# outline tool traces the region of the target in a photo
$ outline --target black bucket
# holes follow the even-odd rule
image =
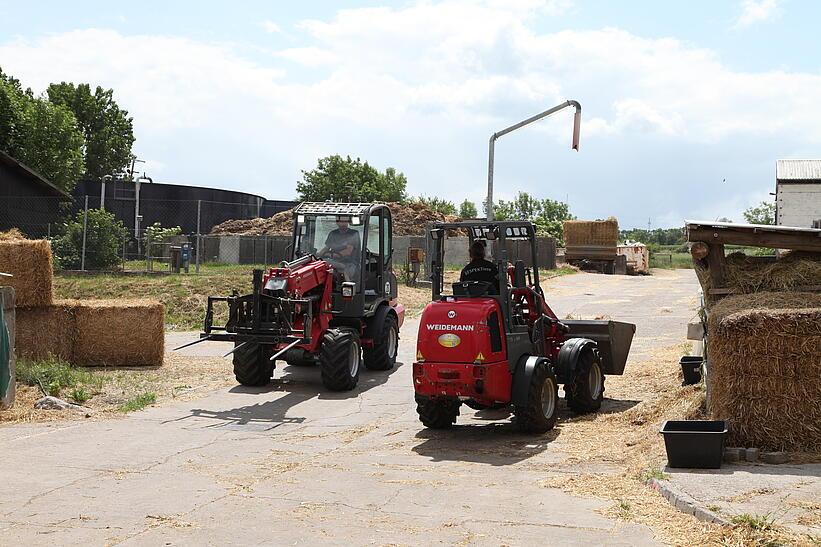
[[[703,362],[703,357],[699,356],[682,356],[680,362],[684,379],[681,385],[692,385],[700,383],[702,378],[701,369]]]
[[[721,467],[726,437],[728,429],[726,421],[692,420],[669,420],[664,422],[660,431],[664,438],[669,467],[676,468],[697,468],[716,469]]]

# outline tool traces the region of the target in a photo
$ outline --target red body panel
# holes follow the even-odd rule
[[[311,304],[313,317],[311,328],[311,343],[297,346],[311,353],[318,351],[322,336],[328,328],[332,316],[331,311],[332,301],[331,297],[332,285],[331,279],[332,267],[327,263],[321,260],[315,260],[305,264],[294,270],[287,268],[271,268],[263,278],[263,286],[270,278],[287,278],[286,291],[291,298],[298,299],[313,291],[315,293],[317,288],[321,288],[321,298]],[[295,308],[296,316],[292,326],[296,331],[302,331],[306,316],[299,307]],[[276,350],[284,348],[288,343],[281,343],[276,346]]]
[[[495,310],[501,326],[502,313],[498,303],[492,299],[474,298],[472,299],[451,299],[429,303],[423,312],[419,327],[417,347],[417,359],[434,362],[457,363],[491,362],[504,359],[505,350],[503,337],[500,351],[492,352],[488,322],[488,318]]]
[[[448,397],[475,400],[483,404],[511,402],[513,373],[507,358],[504,318],[499,303],[491,298],[446,297],[442,300],[431,302],[423,312],[418,332],[416,361],[413,367],[414,387],[417,394],[428,397]],[[555,314],[533,289],[521,288],[511,290],[511,306],[516,306],[527,324],[532,328],[536,320],[543,314],[556,320]],[[556,325],[545,325],[545,357],[555,360],[565,337]],[[491,335],[488,319],[494,311],[497,315],[501,340],[494,353],[492,346]]]

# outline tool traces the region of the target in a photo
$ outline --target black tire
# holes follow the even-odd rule
[[[288,365],[301,367],[312,366],[316,364],[316,361],[305,351],[300,349],[299,351],[290,350],[285,356],[285,360]]]
[[[554,373],[547,362],[543,361],[537,365],[531,378],[526,405],[513,407],[517,425],[524,433],[544,433],[551,430],[555,425],[558,414],[558,384]]]
[[[580,355],[573,381],[565,386],[566,398],[568,406],[574,413],[581,414],[595,412],[600,409],[603,399],[605,377],[602,371],[601,357],[598,349],[586,348]]]
[[[425,427],[433,429],[442,429],[451,427],[456,421],[459,411],[460,402],[458,399],[440,398],[430,398],[416,396],[418,417]]]
[[[388,313],[374,338],[374,346],[363,350],[365,367],[371,370],[375,370],[380,371],[391,370],[395,364],[398,352],[399,335],[399,331],[397,319],[392,313]]]
[[[348,328],[331,328],[324,334],[320,353],[321,378],[324,385],[327,389],[334,391],[347,391],[352,389],[357,385],[358,381],[361,362],[361,345],[358,333]]]
[[[273,355],[271,347],[262,345],[255,343],[249,343],[236,350],[233,354],[233,366],[235,377],[238,383],[245,386],[264,386],[268,384],[272,378],[274,367],[274,363],[270,361],[270,357]],[[240,345],[240,343],[235,343],[235,347]]]

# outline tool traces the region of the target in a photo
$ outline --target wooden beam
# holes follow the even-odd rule
[[[801,232],[773,232],[762,230],[722,227],[692,226],[688,228],[688,242],[702,241],[711,245],[715,243],[722,244],[731,244],[807,251],[812,252],[821,252],[821,234]]]

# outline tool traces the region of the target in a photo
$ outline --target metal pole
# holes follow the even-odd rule
[[[87,225],[88,203],[88,195],[85,195],[84,206],[83,236],[82,241],[81,269],[83,271],[85,271],[86,241]]]
[[[197,205],[197,224],[196,247],[196,253],[195,272],[199,274],[200,268],[201,242],[201,232],[200,234],[201,226],[201,200],[198,200]]]
[[[102,177],[101,186],[100,209],[105,210],[106,180],[113,180],[113,175],[105,175]]]
[[[487,220],[491,221],[494,219],[493,214],[493,179],[494,163],[495,141],[499,138],[524,126],[549,116],[567,107],[571,106],[575,107],[574,126],[572,145],[572,149],[578,150],[579,146],[579,136],[581,113],[581,106],[576,100],[568,100],[568,101],[524,120],[491,135],[489,142],[488,177],[488,186],[486,210],[487,214]]]
[[[134,228],[134,234],[135,238],[139,240],[139,219],[140,197],[140,189],[141,179],[137,178],[135,181],[135,205]]]

